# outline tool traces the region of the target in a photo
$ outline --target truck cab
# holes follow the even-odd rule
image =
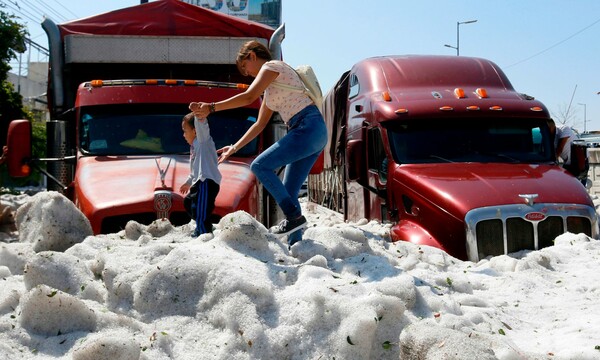
[[[179,194],[179,188],[186,180],[189,173],[189,156],[190,148],[183,138],[181,129],[182,115],[186,113],[189,102],[199,99],[217,101],[240,92],[234,88],[218,88],[216,83],[209,89],[201,84],[187,85],[181,80],[150,82],[133,86],[123,81],[99,81],[81,84],[78,92],[76,108],[77,130],[77,165],[72,185],[74,202],[90,220],[96,233],[113,233],[123,228],[128,220],[133,220],[147,224],[158,218],[167,218],[175,225],[187,224],[190,220],[183,208],[183,194]],[[237,153],[235,158],[218,166],[226,184],[216,200],[213,223],[218,223],[221,217],[236,210],[244,210],[258,218],[258,188],[256,179],[249,169],[249,163],[263,148],[259,137]],[[217,149],[235,142],[257,120],[259,101],[250,107],[220,112],[211,115],[208,119],[212,136]],[[121,104],[114,99],[123,99]]]
[[[74,201],[91,223],[94,233],[112,233],[124,228],[131,219],[147,225],[154,220],[166,218],[177,226],[191,221],[183,206],[183,196],[178,191],[189,175],[190,147],[183,138],[182,119],[189,112],[188,105],[193,101],[216,102],[240,93],[248,87],[253,79],[240,75],[235,63],[237,51],[244,42],[255,40],[267,45],[275,56],[280,56],[284,28],[274,29],[262,24],[236,18],[176,0],[166,0],[147,3],[61,24],[45,19],[42,25],[48,36],[50,47],[48,94],[51,120],[47,122],[47,152],[49,189],[62,192]],[[284,126],[274,118],[267,130],[225,162],[218,166],[223,176],[221,189],[217,197],[212,222],[217,223],[224,214],[239,210],[246,211],[268,226],[278,220],[274,204],[250,170],[249,165],[262,150],[282,135]],[[256,101],[243,108],[213,113],[208,118],[211,134],[217,149],[236,142],[257,119],[261,101]],[[15,146],[15,151],[11,151],[11,174],[25,175],[22,164],[30,154],[24,145]],[[27,143],[27,122],[16,121],[12,129],[20,144]]]
[[[390,236],[393,241],[403,240],[439,248],[458,258],[477,261],[486,257],[549,246],[558,235],[568,231],[598,238],[598,221],[593,203],[581,182],[557,164],[552,137],[547,124],[549,117],[546,107],[532,97],[516,92],[501,69],[491,61],[477,58],[417,55],[413,56],[389,56],[366,59],[358,63],[342,77],[325,99],[325,118],[332,135],[325,168],[340,178],[341,188],[333,191],[343,195],[336,204],[347,220],[375,219],[392,223]],[[331,201],[333,195],[313,191],[315,201]]]

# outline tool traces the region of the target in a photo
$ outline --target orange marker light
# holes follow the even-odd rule
[[[543,111],[543,108],[538,106],[535,106],[530,109],[530,110],[534,111],[539,112]]]
[[[165,82],[165,84],[170,85],[177,85],[177,80],[171,79],[166,79]]]
[[[488,96],[487,91],[483,88],[477,88],[475,91],[476,95],[481,98],[488,98]]]
[[[390,95],[389,92],[385,91],[382,93],[383,99],[384,101],[389,102],[392,100]]]
[[[449,106],[443,106],[439,108],[439,110],[444,111],[452,111],[454,110],[453,107]]]
[[[242,90],[248,89],[249,87],[249,85],[240,83],[237,84],[237,89]]]
[[[491,106],[489,109],[493,111],[501,111],[504,109],[500,106]]]
[[[153,79],[149,79],[144,82],[148,85],[156,85],[158,84],[158,80]]]
[[[404,108],[400,108],[394,111],[396,112],[394,113],[399,114],[404,114],[408,113],[408,109]]]
[[[101,87],[103,85],[103,81],[101,80],[93,80],[89,83],[91,83],[92,87]]]
[[[184,80],[184,85],[194,85],[197,83],[193,80]]]
[[[455,96],[459,99],[465,98],[465,93],[463,89],[461,88],[455,88],[454,91]]]
[[[31,170],[30,166],[26,164],[23,164],[21,167],[21,173],[27,176],[30,174]]]
[[[465,108],[469,111],[479,111],[480,109],[480,107],[476,106],[469,106]]]

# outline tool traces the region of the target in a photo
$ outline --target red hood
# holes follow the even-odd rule
[[[172,155],[163,157],[157,156],[113,156],[83,157],[79,159],[76,175],[76,201],[81,210],[90,220],[95,233],[99,233],[102,219],[109,216],[154,212],[154,193],[158,190],[167,190],[172,192],[172,211],[184,211],[182,202],[184,195],[179,194],[179,189],[189,175],[189,155]],[[240,209],[248,211],[247,204],[254,196],[256,181],[247,164],[242,162],[229,162],[218,165],[222,175],[221,190],[216,200],[216,207],[214,213],[222,217],[226,214]],[[161,170],[165,173],[163,182],[161,178]]]
[[[412,188],[419,195],[426,199],[430,199],[433,205],[451,214],[459,219],[463,220],[466,213],[471,209],[490,206],[525,203],[524,199],[518,196],[522,194],[538,194],[535,203],[576,203],[594,206],[585,188],[573,177],[557,166],[553,165],[506,164],[454,163],[448,164],[405,165],[396,167],[395,186]]]

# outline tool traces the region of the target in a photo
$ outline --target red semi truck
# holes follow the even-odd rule
[[[147,224],[158,218],[168,218],[175,226],[189,222],[179,189],[189,175],[189,146],[182,137],[181,122],[191,101],[217,101],[242,92],[253,79],[240,76],[235,63],[236,52],[245,41],[257,40],[269,46],[275,57],[280,57],[280,43],[284,36],[282,27],[276,30],[264,25],[226,15],[176,0],[162,0],[122,9],[58,25],[47,18],[42,25],[49,38],[50,56],[48,90],[49,108],[52,120],[47,123],[48,161],[49,189],[62,191],[70,197],[89,219],[95,233],[110,233],[121,230],[130,219]],[[283,132],[283,126],[274,121],[271,129],[246,146],[227,162],[220,165],[224,183],[216,200],[214,224],[225,214],[243,209],[268,226],[276,221],[277,209],[248,167],[251,161]],[[213,114],[209,117],[211,133],[217,148],[234,143],[256,120],[260,105],[259,100],[247,107]],[[26,175],[22,168],[23,160],[29,154],[28,121],[15,121],[10,125],[8,142],[11,147],[9,169],[13,175]]]
[[[324,113],[331,137],[325,152],[325,172],[309,176],[309,195],[312,200],[343,213],[347,220],[372,219],[391,222],[391,239],[438,247],[458,258],[477,261],[486,257],[549,246],[558,235],[568,231],[598,238],[598,219],[593,203],[581,182],[557,164],[547,124],[549,113],[544,105],[530,96],[517,92],[499,67],[491,61],[480,58],[414,55],[373,57],[359,62],[343,75],[325,98]],[[585,148],[575,146],[574,152],[585,157]]]

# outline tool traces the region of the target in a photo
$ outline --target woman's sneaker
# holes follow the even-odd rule
[[[271,233],[279,237],[282,237],[295,231],[307,227],[307,222],[304,216],[299,216],[301,217],[292,220],[286,219],[282,220],[279,224],[275,226],[271,229]]]

